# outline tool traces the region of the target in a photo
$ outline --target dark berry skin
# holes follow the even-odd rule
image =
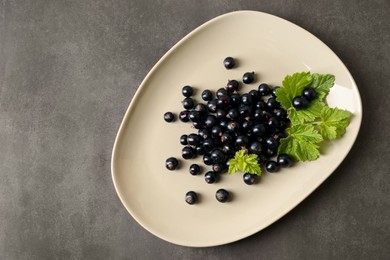
[[[217,99],[218,98],[222,96],[227,96],[228,94],[227,90],[224,88],[219,88],[216,92]]]
[[[279,145],[278,141],[273,138],[274,137],[270,137],[266,139],[266,145],[268,149],[273,149],[271,150],[277,149]]]
[[[187,138],[187,141],[189,145],[191,145],[195,146],[199,145],[201,138],[200,139],[199,135],[195,134],[189,134]]]
[[[185,98],[182,102],[183,108],[186,109],[192,109],[194,106],[194,102],[192,98]]]
[[[258,123],[260,124],[256,124],[252,129],[252,133],[257,136],[264,136],[266,133],[266,126],[265,128],[264,124]]]
[[[201,144],[200,146],[196,146],[195,149],[196,154],[199,155],[204,155],[206,151],[205,150],[203,146]]]
[[[260,142],[254,141],[256,142],[252,142],[249,147],[249,151],[252,153],[256,154],[260,154],[262,153],[264,149],[262,144]]]
[[[185,134],[183,134],[180,138],[180,143],[183,145],[187,145],[188,143],[188,139],[187,141],[188,136]]]
[[[230,197],[230,195],[228,191],[224,189],[219,189],[218,191],[217,189],[216,196],[215,194],[217,200],[222,203],[224,203],[228,201],[229,201]]]
[[[229,132],[234,133],[238,131],[240,127],[239,123],[235,121],[230,121],[228,124],[227,129]]]
[[[180,121],[184,122],[188,122],[189,120],[189,111],[187,110],[183,110],[185,111],[181,111],[179,114],[179,117]]]
[[[206,138],[210,137],[210,133],[209,130],[202,128],[204,129],[199,129],[198,134],[200,136],[204,139],[208,139]]]
[[[306,97],[307,100],[310,101],[315,99],[317,95],[316,91],[311,87],[307,87],[303,90],[302,95],[302,96]]]
[[[202,143],[202,145],[205,150],[205,151],[209,152],[210,151],[214,148],[214,143],[212,139],[210,138],[206,138],[208,139],[204,139]]]
[[[213,99],[215,100],[209,100],[207,104],[208,111],[212,113],[215,113],[216,112],[218,107],[217,104],[217,99]]]
[[[231,119],[231,120],[235,120],[239,118],[240,115],[238,109],[234,108],[231,108],[228,112],[227,117]]]
[[[279,171],[280,167],[278,163],[272,160],[270,160],[266,163],[265,167],[267,171],[271,173],[275,173],[275,172]]]
[[[208,101],[212,100],[213,96],[212,92],[209,90],[207,89],[203,91],[201,95],[201,96],[204,101]]]
[[[173,122],[175,119],[175,115],[171,112],[166,112],[164,115],[164,120],[167,122]]]
[[[233,57],[226,57],[223,62],[225,68],[228,69],[232,69],[235,65],[236,63]]]
[[[193,95],[193,89],[192,87],[187,85],[188,86],[184,86],[182,89],[182,93],[184,95],[182,96],[189,97]]]
[[[239,88],[239,82],[236,80],[229,80],[227,84],[226,89],[229,92],[233,92],[238,90]]]
[[[301,110],[307,108],[309,104],[309,102],[306,97],[302,96],[298,96],[294,98],[292,102],[293,103],[293,107],[298,110]]]
[[[253,100],[253,96],[249,94],[243,94],[241,97],[241,103],[245,105],[251,105]]]
[[[189,120],[193,122],[199,122],[201,118],[201,116],[199,112],[194,110],[190,110],[192,111],[189,111],[188,116]]]
[[[189,167],[189,171],[191,175],[198,175],[200,173],[201,169],[199,165],[197,164],[193,164]]]
[[[272,97],[268,99],[267,104],[268,109],[271,110],[275,109],[280,107],[280,103],[274,98]]]
[[[277,163],[281,166],[279,167],[285,168],[290,167],[293,163],[293,161],[291,157],[286,154],[279,154],[277,158]]]
[[[244,74],[242,79],[243,83],[248,84],[252,83],[254,80],[254,72],[248,72],[244,73]]]
[[[264,83],[263,83],[259,85],[258,90],[259,94],[262,96],[266,96],[271,94],[271,90],[268,84]]]
[[[217,173],[223,173],[226,169],[226,168],[224,163],[217,163],[212,165],[212,170]]]
[[[255,182],[256,184],[257,177],[256,175],[248,173],[245,173],[243,176],[243,180],[245,184],[250,185],[254,184]]]
[[[246,147],[248,145],[249,139],[247,135],[239,135],[241,136],[237,136],[235,144],[238,147]]]
[[[217,181],[217,177],[218,177],[217,173],[213,171],[208,171],[205,175],[205,181],[209,184],[215,183]]]
[[[179,165],[179,161],[175,158],[173,157],[169,157],[171,158],[166,159],[166,168],[171,171],[175,170],[178,166]]]
[[[221,142],[224,143],[229,144],[233,143],[234,139],[232,135],[228,133],[223,133],[221,136]]]
[[[183,147],[182,152],[182,157],[187,160],[187,159],[191,159],[195,157],[195,152],[193,148],[189,146],[185,146],[187,147]]]
[[[204,123],[204,124],[207,128],[211,128],[217,124],[217,118],[213,115],[209,115],[205,118]]]
[[[185,197],[185,201],[189,204],[191,205],[195,204],[198,200],[198,198],[197,193],[193,191],[190,191],[186,193]]]
[[[221,151],[223,150],[218,149],[214,149],[210,154],[211,158],[212,159],[214,163],[219,163],[225,160],[225,154]]]
[[[280,86],[276,86],[272,88],[272,92],[271,93],[272,97],[276,98],[277,97],[276,92],[277,89],[281,87]]]
[[[206,114],[207,112],[207,106],[204,104],[200,103],[196,105],[194,109],[195,111],[200,112],[198,113],[202,116]]]
[[[204,164],[208,165],[212,165],[213,163],[213,161],[210,155],[211,154],[206,154],[203,156],[203,160]]]

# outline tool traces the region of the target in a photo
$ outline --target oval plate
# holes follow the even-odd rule
[[[242,239],[263,229],[287,213],[318,187],[336,168],[343,160],[350,150],[358,134],[362,117],[362,109],[360,97],[357,87],[349,72],[337,56],[320,40],[305,30],[283,19],[264,13],[252,11],[239,11],[220,16],[202,25],[186,36],[164,55],[148,74],[137,91],[124,117],[114,145],[112,159],[112,178],[120,199],[128,211],[139,224],[156,236],[175,244],[197,247],[220,245]],[[256,83],[243,87],[245,92],[257,88],[259,83],[266,82],[272,85],[280,85],[285,75],[303,71],[334,74],[337,80],[327,99],[329,106],[346,109],[353,113],[353,118],[343,138],[327,144],[319,159],[313,162],[299,163],[288,169],[284,169],[277,174],[264,173],[259,184],[249,186],[243,183],[242,174],[224,175],[218,183],[206,184],[202,175],[193,176],[188,173],[188,168],[191,163],[200,162],[200,158],[189,161],[182,160],[181,169],[171,172],[165,169],[165,159],[171,156],[181,157],[180,135],[195,132],[191,126],[178,121],[168,124],[163,119],[164,112],[171,111],[177,114],[182,110],[180,102],[183,98],[181,88],[185,85],[191,85],[197,89],[195,98],[200,101],[200,91],[207,88],[215,90],[225,85],[228,79],[240,79],[245,71],[255,71],[258,78]],[[215,198],[215,191],[224,187],[233,193],[233,200],[228,203],[219,203]],[[200,203],[191,206],[185,203],[184,196],[189,189],[200,193]],[[236,57],[239,63],[236,69],[226,70],[221,62],[228,56]]]

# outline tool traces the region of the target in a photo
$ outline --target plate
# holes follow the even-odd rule
[[[356,85],[348,70],[337,56],[320,40],[305,30],[283,19],[264,13],[252,11],[238,11],[217,17],[202,25],[183,38],[163,56],[146,76],[135,95],[123,119],[114,145],[112,157],[112,178],[119,197],[125,207],[135,220],[148,231],[160,238],[175,244],[194,247],[204,247],[225,244],[247,237],[265,228],[286,214],[310,194],[332,173],[348,154],[358,134],[362,117],[361,99]],[[178,121],[168,124],[163,119],[163,114],[169,110],[177,114],[182,110],[180,102],[183,98],[181,88],[185,85],[190,85],[196,88],[195,98],[200,101],[200,91],[207,88],[215,90],[225,85],[228,79],[240,79],[245,71],[255,71],[257,78],[256,83],[243,87],[247,90],[256,89],[260,82],[266,82],[272,85],[280,85],[285,75],[301,71],[335,74],[337,80],[327,99],[329,106],[346,109],[353,113],[353,118],[344,137],[327,145],[319,159],[313,162],[299,163],[276,174],[264,173],[259,184],[249,186],[243,183],[242,174],[224,175],[218,183],[206,184],[203,175],[193,176],[188,173],[190,163],[199,162],[201,158],[189,161],[181,160],[182,164],[180,169],[172,172],[165,169],[165,160],[171,156],[181,158],[180,135],[196,132],[190,125]],[[215,198],[215,191],[222,187],[232,192],[233,200],[227,203],[219,203]],[[188,205],[184,200],[184,194],[190,190],[196,191],[200,198],[196,205]],[[239,63],[236,69],[226,70],[223,66],[223,59],[228,56],[236,57]]]

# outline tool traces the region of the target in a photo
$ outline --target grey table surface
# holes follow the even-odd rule
[[[44,1],[0,0],[0,259],[390,259],[390,164],[388,143],[390,139],[390,50],[390,0],[300,1],[279,0],[269,1],[188,1],[176,0],[168,1],[122,0],[68,1],[62,0]],[[326,43],[345,63],[358,85],[363,103],[364,116],[359,136],[349,155],[333,174],[302,203],[281,219],[262,231],[240,241],[218,247],[192,248],[173,245],[154,236],[140,226],[127,212],[119,200],[112,183],[110,166],[113,143],[122,118],[136,90],[147,73],[163,54],[185,35],[208,20],[225,13],[238,10],[255,10],[277,15],[306,29]]]

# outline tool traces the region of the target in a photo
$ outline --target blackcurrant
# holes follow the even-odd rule
[[[185,159],[190,159],[194,158],[195,154],[195,152],[193,148],[189,146],[185,146],[184,148],[183,146],[182,153],[182,157]]]
[[[226,90],[229,92],[233,92],[238,90],[239,88],[239,82],[236,80],[229,80],[226,86]]]
[[[279,154],[277,158],[277,162],[280,166],[280,167],[284,168],[289,167],[292,165],[293,161],[290,156],[289,156],[286,154]]]
[[[259,94],[262,96],[266,96],[271,94],[271,90],[268,84],[264,83],[263,83],[259,85],[258,90]]]
[[[233,57],[226,57],[223,62],[225,68],[228,69],[232,69],[235,65],[235,61]]]
[[[184,122],[188,122],[189,120],[189,111],[187,110],[183,110],[185,111],[181,111],[179,114],[179,117],[180,121]]]
[[[178,167],[179,163],[179,162],[175,157],[171,157],[167,159],[166,160],[166,167],[167,169],[172,171],[174,170]]]
[[[189,134],[187,138],[187,141],[189,145],[191,145],[195,146],[199,145],[201,139],[199,135],[192,133],[193,134]]]
[[[258,177],[254,174],[249,173],[245,173],[243,176],[243,180],[245,184],[250,185],[254,184],[256,182],[257,178]]]
[[[260,142],[256,141],[255,141],[251,143],[249,147],[249,151],[252,153],[256,154],[260,154],[262,153],[264,149],[262,144]]]
[[[180,143],[183,145],[187,145],[188,143],[188,139],[187,141],[188,136],[186,134],[182,134],[184,135],[181,135],[180,139]]]
[[[279,169],[280,167],[278,163],[272,160],[270,160],[266,163],[265,167],[268,172],[273,173],[279,171]]]
[[[204,154],[203,159],[204,164],[208,165],[212,165],[213,163],[213,161],[209,153],[205,153],[207,154]]]
[[[208,101],[212,100],[213,95],[211,91],[207,89],[203,91],[201,95],[201,96],[204,101]]]
[[[220,202],[224,203],[228,201],[229,201],[230,197],[230,195],[228,191],[224,189],[220,189],[216,191],[216,195],[215,195],[217,200]]]
[[[189,171],[191,175],[198,175],[200,173],[201,169],[199,165],[197,164],[193,164],[189,167]]]
[[[193,89],[192,87],[187,85],[188,86],[184,86],[182,89],[182,93],[184,95],[182,96],[189,97],[193,95]]]
[[[218,177],[217,173],[213,171],[208,171],[205,175],[204,177],[206,182],[209,184],[215,183],[217,181],[217,177]]]
[[[298,96],[294,98],[293,99],[293,107],[298,110],[301,110],[307,108],[309,104],[309,102],[306,97],[302,96]]]
[[[302,95],[302,96],[306,97],[307,100],[310,101],[316,98],[317,94],[315,90],[311,87],[307,87],[303,90]]]
[[[164,120],[167,122],[173,122],[175,118],[175,115],[171,112],[166,112],[164,115]]]
[[[191,98],[185,98],[182,102],[182,104],[185,110],[186,109],[192,109],[194,106],[194,100]]]
[[[189,204],[191,205],[195,204],[198,200],[198,198],[197,193],[193,191],[190,191],[186,193],[185,197],[185,201]]]
[[[242,79],[243,83],[248,84],[252,83],[254,80],[254,72],[248,72],[244,73],[244,74]]]

